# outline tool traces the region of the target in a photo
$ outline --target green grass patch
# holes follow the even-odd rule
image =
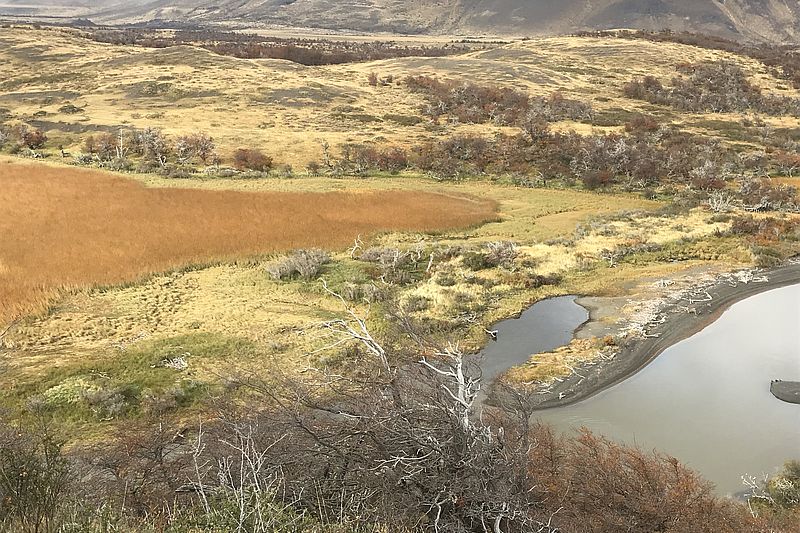
[[[758,140],[754,132],[750,129],[737,122],[733,121],[714,119],[704,119],[704,120],[692,122],[691,126],[705,129],[731,141],[743,143],[750,143]]]
[[[748,263],[751,259],[749,253],[738,238],[732,237],[706,237],[696,240],[684,239],[666,244],[657,250],[633,254],[622,259],[621,262],[637,265],[644,265],[656,263],[665,263],[697,260],[710,261],[726,261],[736,263]]]
[[[70,366],[53,368],[37,380],[19,384],[14,392],[3,395],[5,405],[17,403],[17,408],[32,407],[49,412],[66,421],[74,422],[134,416],[143,412],[162,412],[193,405],[211,387],[202,377],[203,365],[231,357],[240,360],[257,357],[262,351],[251,340],[208,333],[191,333],[174,337],[144,341],[129,348],[103,354],[99,357]]]
[[[408,115],[388,114],[382,116],[384,120],[396,123],[397,124],[405,126],[413,126],[421,123],[423,120],[421,117]]]

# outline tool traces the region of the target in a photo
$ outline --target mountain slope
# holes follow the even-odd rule
[[[193,22],[234,22],[241,25],[269,24],[342,30],[464,34],[469,33],[522,35],[559,34],[582,30],[622,28],[689,30],[728,37],[782,42],[800,39],[800,0],[558,0],[402,0],[100,0],[95,3],[94,19],[105,22],[163,20],[177,20]],[[86,5],[80,0],[49,0],[50,5]],[[5,5],[30,4],[30,0],[6,0]]]

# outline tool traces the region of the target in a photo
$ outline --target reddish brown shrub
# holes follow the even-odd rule
[[[234,166],[240,170],[249,170],[261,172],[269,171],[273,166],[273,159],[258,149],[240,148],[234,154]]]

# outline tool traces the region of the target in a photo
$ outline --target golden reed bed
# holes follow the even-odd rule
[[[436,231],[468,226],[496,218],[494,202],[415,191],[301,193],[220,191],[171,188],[147,188],[135,180],[96,171],[7,162],[0,164],[0,323],[41,310],[62,290],[131,282],[148,274],[196,264],[304,247],[342,249],[357,236],[387,231]]]

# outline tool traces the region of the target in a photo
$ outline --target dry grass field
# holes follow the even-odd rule
[[[215,139],[223,158],[241,146],[257,146],[275,157],[277,163],[293,165],[297,169],[322,158],[321,141],[335,148],[346,142],[410,145],[452,134],[480,133],[489,135],[510,129],[491,125],[435,124],[420,119],[421,98],[401,83],[371,88],[366,79],[371,72],[401,80],[408,75],[430,75],[512,87],[537,95],[548,95],[559,89],[568,97],[590,102],[599,116],[616,122],[627,113],[641,111],[663,116],[679,125],[683,121],[697,123],[712,118],[717,124],[738,123],[739,115],[687,116],[623,97],[622,86],[634,76],[653,75],[669,80],[678,64],[726,58],[741,64],[752,76],[753,81],[772,94],[796,95],[798,91],[788,88],[755,61],[726,53],[670,43],[567,37],[533,39],[451,57],[435,58],[406,58],[311,68],[280,60],[245,60],[221,56],[187,45],[160,50],[95,43],[66,30],[19,28],[0,30],[0,107],[10,110],[11,118],[24,119],[48,132],[53,144],[63,143],[72,153],[78,152],[81,139],[92,132],[114,130],[120,126],[161,128],[171,136],[205,130]],[[587,134],[593,126],[567,122],[554,125],[555,129],[574,129]],[[797,118],[765,118],[777,127],[798,126]],[[70,103],[81,111],[67,114],[60,109]]]
[[[148,274],[196,264],[307,247],[340,249],[358,237],[385,231],[431,232],[475,225],[494,218],[495,202],[462,196],[406,191],[339,192],[254,192],[148,188],[135,181],[101,172],[27,164],[4,163],[0,165],[0,323],[42,308],[60,289],[117,284],[134,281]]]

